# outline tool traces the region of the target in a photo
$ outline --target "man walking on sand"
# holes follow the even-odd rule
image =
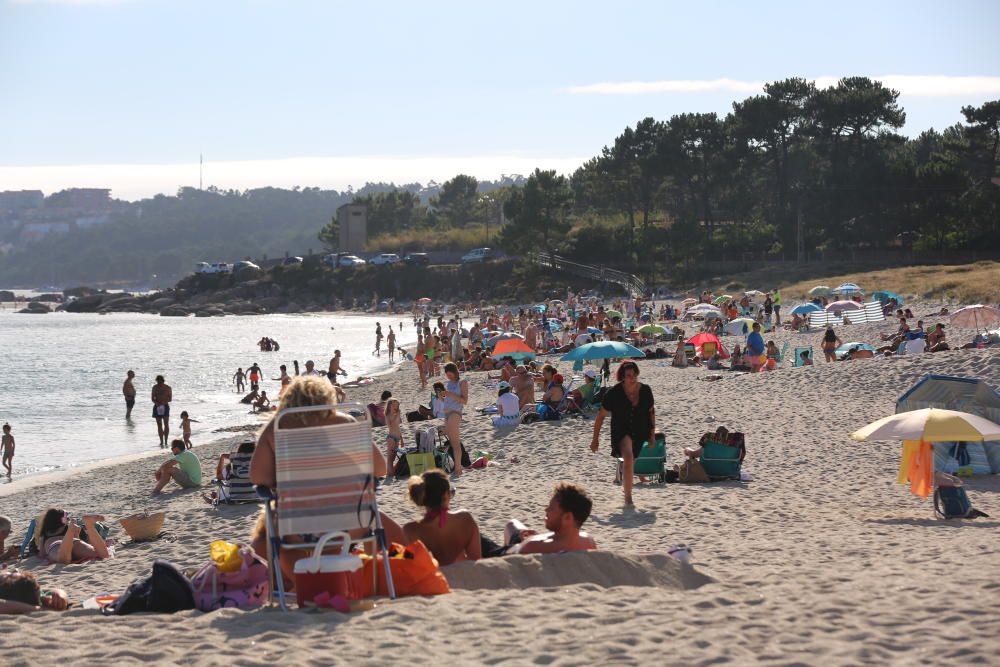
[[[172,400],[172,390],[170,386],[165,383],[165,378],[161,375],[157,375],[155,379],[156,383],[152,388],[151,397],[153,404],[153,416],[157,424],[157,428],[159,436],[159,443],[161,447],[167,447],[169,431],[169,415],[170,403]]]
[[[136,391],[133,382],[135,375],[132,370],[127,370],[127,376],[123,384],[122,391],[125,400],[126,408],[126,413],[125,418],[129,421],[135,403]]]
[[[327,377],[332,384],[337,384],[338,382],[337,376],[340,375],[346,376],[347,374],[340,366],[341,354],[341,350],[335,350],[334,354],[329,363]]]

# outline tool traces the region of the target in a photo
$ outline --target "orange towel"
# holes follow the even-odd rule
[[[933,492],[934,466],[933,447],[930,443],[921,441],[911,458],[907,473],[910,483],[911,493],[925,499]]]

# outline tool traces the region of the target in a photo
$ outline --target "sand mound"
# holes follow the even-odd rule
[[[666,555],[621,555],[609,552],[594,551],[561,554],[516,556],[483,560],[477,563],[463,562],[442,569],[453,589],[516,589],[564,586],[578,584],[591,584],[603,588],[622,586],[658,587],[680,589],[694,589],[715,580]]]

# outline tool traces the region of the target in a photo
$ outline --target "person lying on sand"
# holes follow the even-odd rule
[[[66,593],[60,589],[50,589],[42,592],[36,578],[32,573],[15,570],[0,572],[0,614],[12,615],[29,613],[44,610],[64,611],[68,606],[69,602]]]
[[[586,533],[580,530],[583,524],[590,515],[592,508],[592,501],[583,487],[567,482],[561,482],[556,486],[545,512],[545,529],[550,532],[539,533],[528,528],[518,520],[510,520],[505,529],[505,544],[501,547],[485,540],[483,545],[489,547],[486,555],[493,556],[540,553],[559,553],[597,549],[596,542]]]
[[[420,476],[411,476],[408,486],[408,496],[414,504],[426,510],[422,519],[405,524],[402,529],[407,543],[420,539],[425,544],[442,566],[464,560],[478,560],[481,556],[480,533],[476,522],[470,512],[464,510],[452,511],[449,506],[455,492],[446,473],[438,469],[426,471]]]
[[[84,515],[82,519],[87,532],[87,542],[80,538],[82,528],[75,523],[67,512],[61,509],[50,508],[45,514],[41,523],[40,533],[41,543],[40,556],[52,563],[68,564],[76,561],[105,559],[114,557],[97,528],[96,523],[105,519],[101,515]],[[183,441],[174,440],[180,443],[183,450]]]

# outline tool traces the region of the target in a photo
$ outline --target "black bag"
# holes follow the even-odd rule
[[[171,563],[157,559],[153,564],[152,573],[148,578],[135,581],[128,588],[122,596],[102,609],[104,615],[125,615],[138,612],[172,613],[195,608],[194,592],[191,582]]]

